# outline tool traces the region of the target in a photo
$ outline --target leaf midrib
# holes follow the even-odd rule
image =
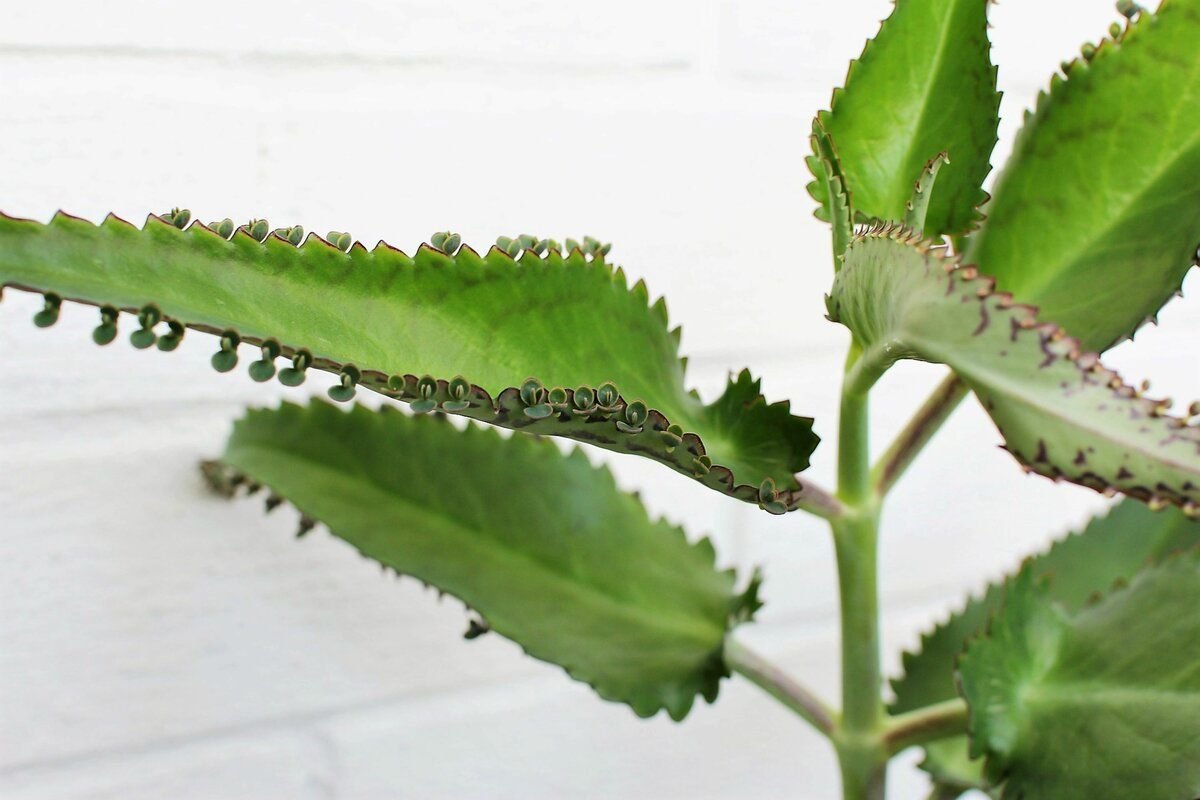
[[[984,368],[977,368],[981,361],[968,358],[953,360],[972,365],[967,371],[959,367],[952,367],[969,382],[978,382],[1012,402],[1036,410],[1038,414],[1051,418],[1092,435],[1098,439],[1112,442],[1154,461],[1164,463],[1179,471],[1195,475],[1200,474],[1195,465],[1178,461],[1165,455],[1163,448],[1151,449],[1138,441],[1132,443],[1124,438],[1112,436],[1110,428],[1099,428],[1083,421],[1082,417],[1069,415],[1052,404],[1038,403],[1039,392],[1027,393],[1020,382],[1013,382],[1009,375]],[[920,337],[900,338],[913,349],[924,354],[933,354],[945,351],[937,341],[931,344]],[[934,360],[950,365],[952,361],[940,356]],[[986,378],[981,380],[973,376],[983,374]],[[1001,380],[995,380],[998,374]]]
[[[1041,270],[1042,278],[1024,288],[1021,299],[1035,300],[1041,292],[1057,282],[1063,275],[1072,273],[1080,265],[1088,261],[1087,257],[1096,244],[1108,238],[1112,233],[1125,226],[1131,211],[1141,206],[1145,199],[1154,195],[1157,185],[1169,176],[1176,163],[1189,154],[1194,147],[1200,146],[1200,127],[1192,136],[1184,140],[1184,144],[1173,153],[1168,160],[1153,173],[1153,177],[1134,195],[1122,205],[1121,210],[1108,221],[1097,228],[1089,228],[1097,234],[1082,242],[1075,255],[1067,255],[1058,261],[1060,266],[1053,270]]]
[[[962,5],[955,5],[955,11],[942,17],[944,24],[939,34],[933,62],[926,73],[927,79],[924,83],[920,106],[912,128],[913,132],[921,130],[928,113],[931,100],[933,96],[933,87],[937,82],[944,61],[948,52],[950,39],[949,32],[953,29],[962,9]],[[909,193],[907,188],[911,182],[917,179],[919,175],[912,176],[910,180],[897,173],[898,187],[894,190],[899,193],[898,197],[900,204],[907,201]],[[911,164],[916,149],[917,136],[913,135],[909,139],[901,165]],[[938,153],[934,152],[916,156],[921,160],[928,160]]]
[[[1049,681],[1032,683],[1024,691],[1022,697],[1025,703],[1032,706],[1040,704],[1051,706],[1074,705],[1093,707],[1099,705],[1122,706],[1139,706],[1151,702],[1174,705],[1193,705],[1200,708],[1200,694],[1193,690],[1171,689],[1149,686],[1117,684],[1100,681],[1070,682]]]

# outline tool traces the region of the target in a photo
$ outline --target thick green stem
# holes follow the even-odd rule
[[[856,345],[852,345],[846,363],[846,377],[841,399],[839,423],[838,485],[837,496],[847,506],[854,509],[870,500],[868,401],[866,390],[854,386],[852,376],[857,373],[861,360],[861,351]]]
[[[863,381],[858,348],[852,347],[847,363],[847,380],[843,388],[839,434],[838,495],[847,508],[844,516],[832,521],[839,576],[842,661],[842,723],[836,739],[845,800],[882,800],[886,790],[886,764],[888,755],[881,736],[886,716],[881,695],[880,644],[878,610],[877,573],[878,508],[869,480],[868,396]]]
[[[863,509],[859,514],[833,523],[838,566],[841,608],[842,694],[843,710],[838,742],[845,800],[883,800],[885,788],[885,769],[888,755],[881,736],[886,715],[881,696],[880,646],[877,587],[877,513],[872,509]]]
[[[879,652],[876,546],[876,518],[873,512],[835,524],[835,545],[838,565],[841,600],[843,701],[843,727],[851,733],[878,733],[885,715],[881,698],[881,680]]]

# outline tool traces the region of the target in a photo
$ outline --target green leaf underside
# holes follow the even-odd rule
[[[1039,321],[1032,307],[1014,303],[1010,294],[993,291],[993,282],[900,226],[886,225],[863,231],[849,247],[830,299],[831,318],[848,326],[864,350],[864,360],[883,367],[903,357],[948,364],[977,395],[1005,440],[1005,448],[1032,472],[1107,492],[1120,492],[1153,504],[1173,503],[1192,513],[1200,512],[1200,427],[1165,412],[1167,403],[1143,397],[1053,323]]]
[[[853,197],[855,211],[869,218],[902,219],[915,182],[928,161],[941,151],[947,153],[951,162],[942,170],[928,211],[925,230],[930,236],[965,233],[980,218],[976,209],[987,197],[980,187],[990,169],[989,158],[996,141],[1000,95],[996,89],[996,68],[991,64],[987,28],[987,0],[898,0],[896,7],[858,59],[852,62],[843,88],[835,90],[829,111],[818,116],[837,147],[847,189]],[[823,173],[814,170],[815,181],[809,191],[822,205],[821,218],[828,219]]]
[[[1191,612],[1200,600],[1200,553],[1192,551],[1140,572],[1128,586],[1073,614],[1060,609],[1027,568],[1005,590],[1004,607],[992,621],[987,636],[971,643],[959,663],[959,679],[970,708],[969,724],[973,753],[986,756],[989,778],[1004,782],[1003,797],[1030,800],[1090,800],[1101,797],[1190,800],[1200,794],[1200,615]]]
[[[986,208],[987,224],[970,240],[966,259],[997,279],[998,286],[1023,301],[1033,303],[1090,349],[1100,351],[1125,338],[1156,313],[1178,290],[1200,243],[1200,48],[1200,0],[1166,0],[1156,14],[1142,13],[1118,39],[1101,42],[1091,59],[1072,62],[1066,80],[1056,74],[1027,121]]]
[[[497,432],[473,426],[462,432],[439,417],[410,417],[390,407],[375,412],[356,405],[347,412],[321,401],[306,407],[285,404],[277,410],[254,410],[235,425],[221,464],[246,481],[266,486],[369,558],[457,597],[481,615],[490,629],[517,642],[534,657],[563,666],[572,677],[590,684],[605,699],[627,703],[642,717],[666,709],[675,720],[686,715],[698,694],[712,702],[727,671],[720,653],[727,630],[757,609],[756,582],[745,595],[734,595],[735,574],[714,568],[714,551],[707,539],[691,545],[680,528],[648,518],[637,498],[619,491],[607,469],[592,467],[578,450],[564,457],[551,442],[525,437],[502,438]]]
[[[303,350],[312,354],[314,368],[338,372],[348,363],[362,373],[359,385],[405,401],[424,399],[442,410],[532,433],[564,436],[613,450],[650,457],[737,498],[758,503],[760,483],[769,478],[780,488],[778,501],[793,509],[800,498],[794,474],[804,469],[818,441],[810,419],[791,415],[788,402],[767,404],[747,371],[731,380],[723,397],[707,406],[684,387],[684,361],[678,357],[679,330],[668,331],[665,302],[650,305],[644,283],[627,288],[624,272],[577,250],[540,256],[528,250],[516,261],[495,247],[482,256],[463,246],[453,257],[423,244],[412,258],[382,242],[370,251],[357,242],[345,252],[312,235],[298,248],[272,233],[261,243],[239,228],[229,241],[198,222],[184,231],[153,215],[141,230],[110,215],[100,226],[60,213],[47,225],[0,215],[0,283],[133,312],[152,305],[168,320],[211,333],[236,332],[244,343],[276,341],[286,359]],[[519,388],[532,375],[548,389],[564,387],[561,403],[538,419],[528,415]],[[621,397],[608,408],[575,410],[578,386],[598,387],[614,383]],[[464,397],[454,397],[450,380],[460,374],[471,383]],[[636,400],[651,409],[640,424],[627,413]],[[435,390],[422,390],[421,377],[436,378]]]
[[[1047,580],[1048,597],[1073,614],[1095,595],[1118,583],[1127,582],[1147,564],[1157,563],[1170,554],[1200,546],[1200,523],[1171,508],[1155,513],[1139,502],[1124,500],[1104,515],[1093,518],[1085,529],[1055,543],[1049,550],[1031,559],[1029,565],[1035,577]],[[896,699],[891,709],[895,713],[908,712],[959,696],[954,679],[955,664],[969,641],[984,631],[988,620],[1002,604],[1004,586],[999,583],[990,585],[981,596],[970,599],[964,608],[923,637],[918,651],[903,654],[904,676],[892,682]],[[921,766],[941,783],[961,789],[986,788],[980,760],[970,760],[966,735],[924,745],[926,756]]]

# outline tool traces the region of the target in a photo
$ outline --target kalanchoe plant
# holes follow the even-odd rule
[[[474,612],[468,639],[492,630],[640,714],[684,718],[698,696],[713,702],[722,679],[740,672],[827,736],[838,754],[846,800],[883,799],[889,758],[919,746],[939,799],[977,788],[999,797],[1056,800],[1103,797],[1191,800],[1200,785],[1200,406],[1176,415],[1104,366],[1098,353],[1127,338],[1178,292],[1200,242],[1200,0],[1165,0],[1155,13],[1124,1],[1125,22],[1056,73],[1026,121],[990,198],[982,191],[999,121],[985,0],[901,0],[811,128],[811,191],[832,231],[834,275],[827,299],[829,318],[853,334],[840,401],[837,491],[826,492],[801,476],[818,441],[810,420],[763,399],[758,381],[743,371],[712,404],[689,392],[664,303],[608,264],[609,244],[515,235],[480,253],[449,232],[436,233],[411,256],[382,243],[369,250],[344,232],[318,236],[261,221],[201,223],[179,208],[136,227],[110,215],[99,226],[61,213],[45,224],[0,215],[0,285],[45,296],[34,324],[52,326],[67,301],[97,307],[96,344],[110,345],[129,316],[134,347],[173,350],[188,329],[214,336],[213,368],[227,373],[247,361],[251,379],[299,386],[310,369],[335,373],[332,400],[349,403],[364,389],[407,404],[412,414],[313,404],[252,411],[236,425],[222,457],[203,466],[212,486],[228,495],[263,490],[268,511],[288,500],[300,510],[300,534],[322,523],[369,558],[462,599]],[[887,492],[964,396],[974,393],[1022,468],[1125,499],[964,606],[907,655],[887,705],[880,666],[876,566],[880,512]],[[522,434],[552,435],[650,459],[775,515],[801,510],[828,519],[837,551],[843,636],[843,701],[836,711],[732,637],[759,609],[759,578],[716,570],[712,545],[648,514],[584,456]],[[900,358],[943,363],[952,371],[878,463],[868,463],[867,397],[874,383]]]

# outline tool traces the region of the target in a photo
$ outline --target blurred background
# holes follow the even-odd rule
[[[595,236],[615,243],[610,258],[669,298],[672,323],[682,323],[692,382],[711,398],[732,368],[752,367],[770,399],[790,398],[826,439],[811,474],[832,483],[837,384],[847,333],[822,319],[830,275],[828,234],[805,191],[808,124],[891,7],[887,0],[612,0],[608,2],[439,0],[162,3],[7,3],[0,38],[0,210],[45,221],[58,207],[98,222],[109,210],[134,221],[180,204],[202,220],[259,217],[316,231],[347,230],[370,246],[382,238],[410,253],[435,230],[453,229],[480,250],[500,235]],[[214,340],[193,334],[175,354],[90,344],[95,311],[66,307],[57,327],[38,331],[29,321],[40,300],[9,291],[0,315],[0,798],[831,798],[839,795],[833,755],[815,734],[742,680],[727,681],[716,706],[699,706],[683,724],[639,719],[495,636],[464,644],[465,615],[457,603],[388,577],[322,531],[296,544],[292,510],[265,517],[258,502],[226,503],[205,492],[195,462],[215,454],[242,407],[324,392],[327,375],[292,390],[209,369]],[[1022,474],[975,403],[968,400],[897,489],[886,509],[882,559],[887,667],[962,598],[1105,505],[1097,494]],[[765,567],[767,608],[743,637],[833,698],[837,695],[837,631],[831,544],[821,524],[798,513],[777,519],[644,461],[595,452],[658,513],[716,539],[725,564]],[[1004,102],[999,164],[1023,113],[1058,64],[1117,17],[1108,0],[1007,0],[991,10]],[[1188,401],[1200,394],[1200,304],[1189,297],[1108,358],[1133,381],[1152,377],[1156,393]],[[891,371],[873,397],[876,449],[882,449],[938,379],[941,368],[908,364]],[[892,768],[893,798],[922,798],[927,787],[910,752]]]

